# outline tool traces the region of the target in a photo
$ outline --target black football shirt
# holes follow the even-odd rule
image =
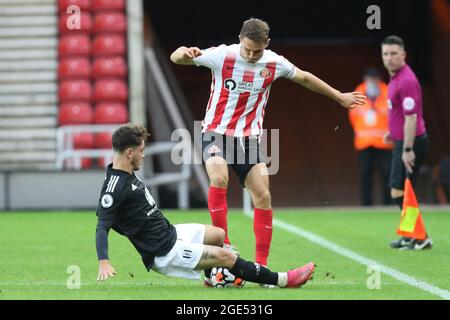
[[[166,219],[158,208],[153,198],[145,185],[134,173],[130,174],[125,171],[113,169],[111,163],[107,169],[105,180],[102,187],[96,213],[98,217],[96,236],[96,243],[98,259],[108,259],[108,247],[107,236],[110,228],[122,235],[127,237],[137,250],[141,256],[146,267],[149,271],[153,263],[154,257],[166,255],[172,248],[176,241],[177,236],[175,227]]]

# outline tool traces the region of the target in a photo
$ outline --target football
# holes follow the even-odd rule
[[[212,268],[210,277],[212,286],[216,288],[223,288],[228,287],[241,288],[245,285],[245,280],[242,279],[234,276],[227,268],[221,267],[216,267]]]

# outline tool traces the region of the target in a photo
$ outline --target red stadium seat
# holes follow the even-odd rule
[[[95,37],[93,44],[93,51],[94,55],[99,56],[103,55],[116,56],[121,56],[125,55],[126,51],[125,37],[120,35],[100,35]]]
[[[95,139],[95,143],[94,147],[97,149],[106,149],[111,150],[112,146],[112,133],[108,132],[102,132],[104,133],[100,133],[96,134]],[[99,157],[97,160],[98,167],[105,168],[112,160],[111,158]]]
[[[113,10],[124,11],[125,9],[125,0],[94,0],[93,3],[93,10],[96,11],[109,10]]]
[[[102,12],[95,15],[94,30],[96,33],[100,33],[104,32],[106,33],[110,32],[125,33],[127,28],[126,19],[124,13],[118,12]]]
[[[69,58],[62,58],[59,63],[58,68],[58,75],[60,80],[70,79],[77,78],[82,78],[86,79],[90,78],[91,69],[90,64],[90,60],[85,57],[71,57]]]
[[[66,160],[64,166],[65,168],[76,169],[87,169],[92,167],[92,162],[91,158],[88,158],[84,157],[82,158],[81,159],[81,166],[78,168],[75,163],[75,159]]]
[[[70,102],[81,101],[90,102],[92,97],[92,87],[90,81],[86,80],[65,80],[60,82],[59,89],[59,99],[60,103],[66,102]]]
[[[64,103],[60,105],[58,119],[59,125],[89,124],[93,122],[93,109],[89,103],[67,102],[69,103]]]
[[[95,135],[92,133],[77,133],[73,135],[73,148],[76,149],[91,149],[94,147],[95,141]],[[81,158],[81,168],[85,168],[84,169],[92,167],[92,159],[90,158],[85,157]],[[68,163],[74,164],[74,161],[68,161]]]
[[[95,135],[92,133],[77,133],[73,135],[73,148],[76,149],[91,149],[94,147],[95,141]]]
[[[112,147],[112,134],[109,132],[104,132],[100,133],[97,133],[95,136],[95,140],[94,147],[98,149],[111,149]]]
[[[120,102],[127,103],[128,97],[128,89],[127,85],[125,81],[117,80],[99,80],[95,82],[95,102],[108,102],[106,101],[114,102]]]
[[[88,35],[80,34],[69,34],[62,36],[59,40],[59,57],[74,55],[79,55],[88,56],[90,53],[90,38]]]
[[[112,161],[113,160],[112,157],[101,157],[97,159],[97,164],[99,168],[106,168],[108,164],[110,164]]]
[[[95,107],[94,116],[94,122],[97,124],[122,124],[128,122],[128,110],[125,104],[117,103],[100,103]]]
[[[113,57],[111,58],[98,58],[94,60],[93,67],[93,76],[95,79],[106,78],[104,77],[110,78],[114,78],[125,79],[127,75],[127,66],[124,58],[120,57]]]
[[[91,0],[59,0],[58,2],[59,12],[61,13],[65,13],[67,12],[67,8],[71,5],[75,5],[79,7],[81,10],[82,11],[89,11],[91,8]]]
[[[92,167],[92,160],[89,158],[82,158],[81,161],[81,168],[83,169],[87,169]]]
[[[71,20],[71,16],[64,13],[59,16],[59,33],[61,34],[70,33],[72,34],[77,32],[82,33],[88,33],[92,30],[93,26],[93,20],[91,14],[87,12],[81,12],[80,21],[80,29],[70,29],[66,26],[69,19],[69,25],[71,25]]]

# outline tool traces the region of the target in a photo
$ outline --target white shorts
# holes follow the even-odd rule
[[[201,224],[178,224],[173,226],[175,226],[177,233],[177,240],[174,246],[168,254],[164,256],[155,257],[152,269],[157,272],[165,275],[197,280],[201,278],[201,272],[193,269],[198,265],[204,250],[204,246],[203,242],[205,233],[205,226]]]

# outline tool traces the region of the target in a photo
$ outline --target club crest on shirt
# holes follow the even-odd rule
[[[265,68],[261,70],[259,74],[260,74],[261,77],[265,79],[269,79],[272,75],[272,73],[269,69]]]

